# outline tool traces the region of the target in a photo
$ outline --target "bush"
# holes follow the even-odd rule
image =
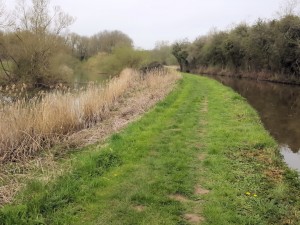
[[[107,73],[113,75],[119,74],[123,69],[127,67],[129,68],[138,69],[142,66],[148,63],[149,59],[149,54],[145,51],[139,50],[135,50],[129,47],[119,47],[114,50],[113,53],[102,59],[100,65],[102,72]]]
[[[233,73],[244,73],[265,74],[279,74],[284,75],[288,79],[292,76],[300,78],[300,66],[299,62],[300,54],[299,48],[300,32],[299,23],[300,25],[300,17],[295,15],[287,15],[282,18],[268,21],[259,19],[254,25],[250,26],[246,24],[241,24],[229,31],[215,32],[203,37],[200,37],[192,43],[180,42],[175,43],[173,49],[173,53],[181,65],[182,70],[187,66],[193,70],[201,68],[217,68],[220,70],[227,70]]]

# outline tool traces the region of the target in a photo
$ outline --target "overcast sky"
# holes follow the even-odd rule
[[[259,18],[272,18],[276,17],[276,13],[282,4],[283,0],[52,0],[52,4],[61,6],[64,11],[76,18],[76,22],[72,25],[71,30],[81,35],[85,35],[89,36],[104,30],[120,30],[130,36],[134,41],[136,47],[140,47],[146,49],[150,49],[154,47],[156,41],[166,40],[172,42],[179,39],[187,38],[192,41],[198,36],[206,34],[214,27],[223,30],[241,22],[246,22],[251,23]],[[6,2],[10,4],[11,0]]]

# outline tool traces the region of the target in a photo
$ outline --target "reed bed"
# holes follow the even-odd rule
[[[83,129],[89,128],[102,121],[109,116],[112,111],[115,110],[116,104],[127,95],[140,88],[152,88],[154,92],[161,91],[158,86],[164,85],[168,82],[173,82],[179,78],[178,74],[173,71],[151,71],[146,74],[141,74],[130,69],[125,69],[119,76],[102,85],[98,85],[92,84],[79,91],[56,91],[49,93],[45,93],[41,96],[27,100],[24,98],[8,104],[4,104],[0,109],[0,162],[18,162],[31,157],[44,150],[49,149],[57,144],[67,140],[69,136]]]

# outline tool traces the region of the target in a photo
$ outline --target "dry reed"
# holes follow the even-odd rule
[[[178,75],[174,76],[174,72],[158,71],[143,75],[140,74],[136,71],[125,69],[118,78],[114,78],[104,85],[90,85],[83,90],[76,92],[57,92],[47,93],[38,98],[34,98],[29,101],[21,100],[5,105],[0,108],[0,163],[20,161],[33,156],[40,151],[51,148],[53,146],[66,140],[70,135],[83,129],[91,127],[103,120],[114,110],[115,104],[122,98],[133,90],[146,85],[148,88],[178,79]]]

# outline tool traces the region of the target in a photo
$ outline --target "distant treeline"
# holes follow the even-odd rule
[[[10,11],[5,8],[2,0],[0,0],[0,86],[15,83],[25,83],[29,85],[33,88],[50,86],[58,82],[71,81],[76,77],[76,73],[82,73],[90,68],[83,67],[87,61],[91,61],[87,65],[94,67],[95,73],[100,74],[104,73],[112,75],[118,74],[125,67],[129,67],[138,69],[154,61],[157,61],[162,64],[173,64],[177,62],[172,53],[172,47],[166,42],[158,42],[156,46],[153,50],[134,49],[133,41],[128,35],[118,30],[110,31],[102,31],[89,37],[67,32],[70,25],[74,23],[75,19],[71,16],[67,14],[59,7],[55,7],[52,9],[50,0],[30,0],[16,1],[16,10]]]
[[[253,25],[241,24],[228,31],[216,31],[204,36],[197,38],[194,42],[182,41],[176,42],[173,46],[173,54],[177,59],[183,71],[191,71],[201,73],[214,73],[223,75],[244,76],[261,79],[285,81],[293,82],[300,81],[300,17],[295,15],[289,14],[278,19],[268,20],[259,20]]]

